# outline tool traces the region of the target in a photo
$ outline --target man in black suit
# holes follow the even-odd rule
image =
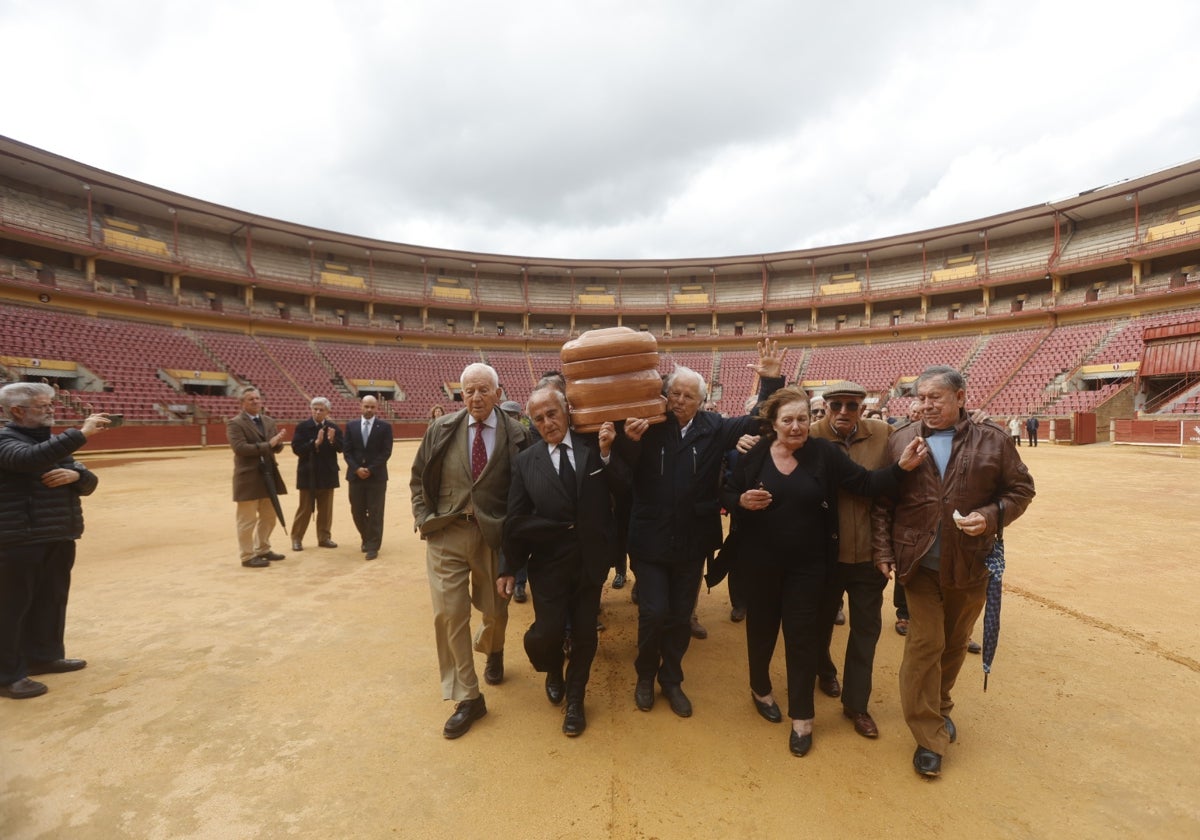
[[[552,705],[567,702],[562,732],[574,738],[585,730],[584,694],[597,645],[596,621],[601,592],[617,542],[611,495],[630,480],[627,467],[618,459],[610,458],[615,432],[613,423],[604,423],[594,441],[568,428],[569,418],[565,395],[554,387],[544,387],[533,391],[526,410],[543,441],[522,451],[514,460],[504,531],[504,553],[496,591],[506,599],[513,594],[516,573],[526,566],[534,589],[534,622],[524,636],[525,649],[535,670],[546,673],[545,690]],[[569,620],[573,632],[572,650],[565,681],[563,674],[563,636]]]
[[[361,400],[362,419],[348,421],[345,432],[344,457],[347,464],[347,477],[353,521],[362,538],[361,548],[367,561],[376,559],[381,545],[388,475],[387,464],[393,450],[393,433],[390,423],[376,417],[377,399],[369,395]]]

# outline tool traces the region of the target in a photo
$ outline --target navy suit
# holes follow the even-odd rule
[[[349,421],[345,428],[344,457],[347,467],[347,479],[353,520],[361,536],[363,551],[378,551],[381,545],[388,475],[387,464],[393,450],[393,431],[390,423],[377,416],[373,420],[369,438],[364,441],[362,433],[362,418]],[[364,479],[359,477],[356,472],[362,466],[370,470],[370,476]]]
[[[575,491],[573,498],[555,467],[547,443],[537,441],[514,459],[504,533],[504,552],[500,575],[514,575],[527,565],[534,592],[533,600],[535,620],[524,636],[525,649],[536,671],[561,672],[564,657],[562,643],[568,620],[572,629],[572,652],[566,676],[566,699],[582,702],[597,644],[596,626],[601,590],[618,547],[616,522],[613,513],[613,494],[629,486],[629,468],[616,456],[604,465],[595,438],[572,432],[568,441],[574,455]]]

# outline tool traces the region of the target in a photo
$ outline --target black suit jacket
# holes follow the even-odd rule
[[[551,459],[547,445],[539,440],[524,450],[514,459],[504,532],[504,547],[500,575],[512,575],[529,563],[544,575],[559,570],[569,573],[573,563],[581,563],[585,578],[594,585],[603,583],[617,551],[617,533],[612,501],[613,494],[628,486],[630,478],[627,465],[614,455],[606,466],[602,461],[595,438],[572,432],[578,500],[573,505]]]
[[[377,416],[373,422],[369,439],[364,441],[362,435],[362,417],[347,422],[344,443],[344,458],[347,465],[347,482],[365,481],[357,476],[355,471],[361,467],[367,467],[371,472],[368,482],[387,482],[388,476],[387,463],[392,453],[393,445],[393,432],[390,422]]]

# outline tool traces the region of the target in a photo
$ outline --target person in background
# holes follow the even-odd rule
[[[347,421],[343,448],[352,517],[361,538],[361,549],[367,561],[377,559],[382,542],[388,476],[388,462],[393,451],[394,437],[391,423],[377,416],[377,401],[374,396],[368,395],[361,399],[361,419]]]
[[[86,666],[86,660],[65,658],[65,621],[77,540],[82,536],[84,524],[80,497],[94,493],[99,479],[72,455],[111,422],[105,414],[90,414],[79,429],[70,428],[54,436],[51,429],[54,418],[54,389],[48,384],[19,382],[0,387],[0,403],[11,420],[0,432],[0,695],[19,700],[44,695],[49,688],[29,675],[78,671]]]
[[[1021,439],[1021,424],[1020,419],[1016,416],[1012,416],[1007,425],[1010,435],[1015,445],[1019,448]]]
[[[296,486],[299,492],[299,502],[291,527],[292,549],[298,552],[303,550],[303,538],[315,509],[317,515],[318,547],[337,548],[331,533],[334,491],[339,485],[339,467],[338,454],[343,451],[343,435],[337,425],[328,419],[331,405],[326,397],[314,397],[310,403],[311,417],[299,423],[294,431],[290,446],[298,458]]]
[[[275,421],[264,412],[261,394],[256,388],[248,387],[241,394],[241,412],[227,421],[227,438],[234,453],[233,498],[237,505],[237,532],[241,563],[244,567],[265,568],[273,561],[283,560],[285,555],[271,550],[270,536],[275,526],[276,514],[267,475],[273,483],[276,496],[285,494],[286,490],[275,456],[283,450],[283,432],[277,429]]]
[[[429,423],[431,424],[444,415],[445,413],[444,407],[439,404],[434,404],[429,411]]]
[[[1037,447],[1038,441],[1039,419],[1035,416],[1031,415],[1025,422],[1025,426],[1028,438],[1028,442],[1031,447]]]

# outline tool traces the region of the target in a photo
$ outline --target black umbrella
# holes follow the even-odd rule
[[[264,456],[260,456],[260,467],[267,492],[285,534],[287,533],[287,524],[279,501],[275,478],[273,465],[269,463]]]
[[[987,690],[988,677],[997,647],[1000,628],[1000,615],[1003,583],[1002,579],[1005,568],[1005,555],[1003,539],[1003,525],[1004,507],[1001,501],[999,508],[999,522],[996,540],[984,562],[990,574],[986,591],[986,600],[984,618],[984,632],[982,646],[982,660],[984,675],[984,690]]]

